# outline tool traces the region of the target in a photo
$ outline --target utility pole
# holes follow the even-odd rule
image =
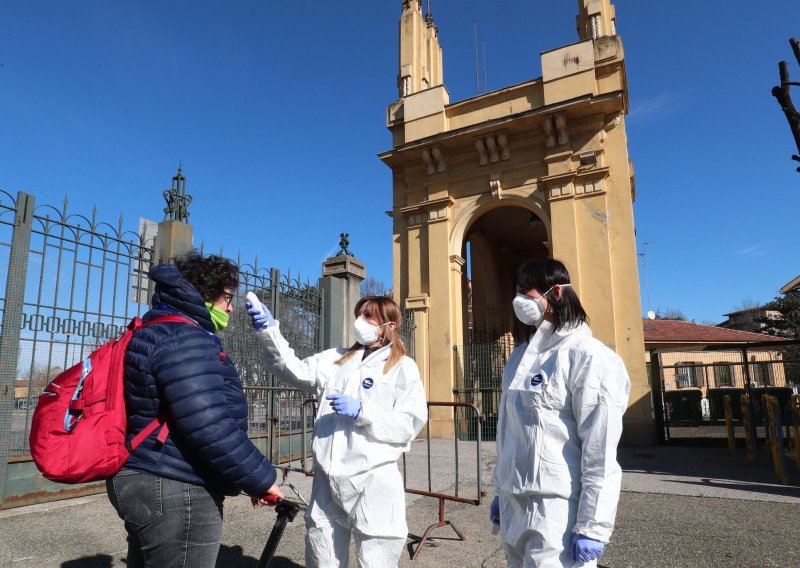
[[[482,39],[483,61],[483,73],[484,93],[488,92],[487,89],[487,80],[486,57],[486,43],[485,39]]]
[[[772,92],[773,96],[777,99],[788,121],[798,150],[798,154],[800,154],[800,114],[795,107],[791,97],[790,86],[800,86],[800,82],[792,82],[790,79],[787,62],[782,60],[779,64],[780,86],[773,87]],[[790,38],[790,44],[798,64],[800,65],[800,42],[795,38]],[[800,155],[792,155],[793,160],[800,162]],[[796,169],[800,173],[800,166]]]
[[[474,52],[475,74],[476,96],[480,93],[479,80],[479,71],[478,56],[477,33],[477,21],[473,19],[474,45]]]

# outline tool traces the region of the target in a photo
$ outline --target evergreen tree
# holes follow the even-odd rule
[[[783,315],[778,319],[759,318],[759,322],[767,325],[761,332],[766,334],[771,335],[800,339],[800,289],[796,289],[774,299],[765,306],[769,310],[774,310],[778,311]]]

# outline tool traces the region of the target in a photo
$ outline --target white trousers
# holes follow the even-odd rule
[[[499,498],[500,510],[501,540],[509,568],[596,568],[598,561],[585,562],[573,561],[571,553],[572,529],[576,523],[578,503],[574,500],[503,494]]]
[[[312,568],[344,568],[348,566],[351,535],[355,542],[357,564],[359,568],[393,568],[397,566],[407,538],[408,530],[405,519],[405,497],[402,478],[395,464],[388,464],[363,474],[347,478],[330,478],[318,470],[314,476],[310,505],[305,515],[307,529],[306,544],[306,566]]]
[[[320,526],[310,519],[306,519],[307,528],[306,543],[306,566],[310,568],[346,568],[349,563],[349,549],[351,534],[351,529],[335,521],[331,524]],[[352,533],[355,543],[357,566],[361,568],[396,568],[406,542],[406,538],[395,538],[371,537],[360,533],[354,529]]]

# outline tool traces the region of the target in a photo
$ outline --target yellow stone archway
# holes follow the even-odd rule
[[[621,354],[632,380],[631,404],[625,419],[624,440],[635,444],[654,440],[649,388],[644,365],[644,349],[632,204],[635,197],[633,171],[628,156],[625,120],[628,108],[624,55],[611,0],[578,0],[579,42],[542,53],[542,77],[453,104],[443,83],[442,53],[438,41],[439,30],[430,14],[424,18],[420,1],[404,0],[400,25],[399,100],[388,107],[387,124],[392,134],[392,149],[379,156],[393,171],[393,222],[394,294],[403,307],[416,312],[416,356],[430,400],[452,400],[456,377],[453,349],[464,342],[466,275],[473,268],[466,265],[464,241],[471,239],[483,257],[494,257],[495,266],[483,267],[486,318],[508,326],[511,294],[509,275],[514,255],[526,260],[525,248],[511,247],[508,254],[499,250],[498,235],[508,231],[524,233],[524,223],[504,214],[523,211],[542,221],[535,255],[548,255],[563,261],[590,317],[594,335]],[[431,415],[431,434],[446,436],[453,434],[452,412],[435,408]]]

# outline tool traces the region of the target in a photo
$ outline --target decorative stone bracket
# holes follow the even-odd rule
[[[490,163],[496,163],[501,160],[505,161],[511,158],[511,154],[509,144],[509,137],[507,131],[503,130],[498,132],[476,137],[475,139],[475,146],[478,153],[479,165],[484,166]]]
[[[426,171],[428,175],[432,175],[435,173],[442,173],[447,170],[446,159],[440,145],[435,145],[433,146],[424,148],[422,152],[422,158],[426,166]]]
[[[559,112],[545,117],[542,125],[546,136],[546,148],[556,147],[556,140],[559,145],[566,145],[570,143],[569,132],[568,134],[566,117],[565,113]]]

